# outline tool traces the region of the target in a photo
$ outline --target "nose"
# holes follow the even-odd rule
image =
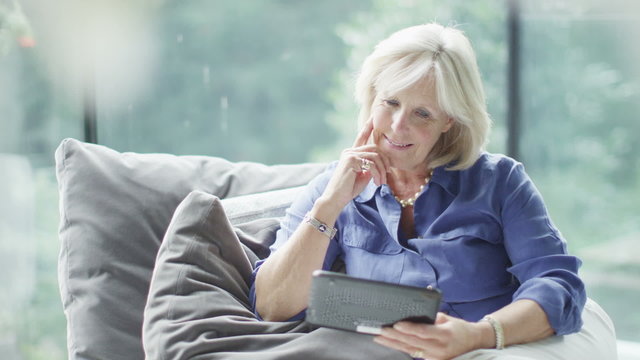
[[[391,127],[394,132],[400,132],[404,131],[408,129],[409,121],[409,115],[405,112],[407,111],[399,110],[393,113]]]

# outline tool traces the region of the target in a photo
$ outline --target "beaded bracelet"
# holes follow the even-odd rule
[[[504,349],[504,332],[502,326],[499,321],[490,316],[486,316],[481,320],[489,322],[493,329],[495,334],[496,340],[496,344],[495,349],[501,350]]]

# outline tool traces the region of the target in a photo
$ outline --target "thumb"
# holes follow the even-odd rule
[[[372,119],[369,119],[364,125],[354,142],[353,147],[357,147],[365,145],[369,142],[370,137],[373,131],[373,123]]]
[[[442,324],[448,321],[449,320],[449,316],[446,314],[442,312],[438,312],[435,320],[435,324]]]

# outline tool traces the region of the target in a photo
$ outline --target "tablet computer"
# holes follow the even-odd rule
[[[441,292],[434,288],[424,288],[394,284],[358,278],[339,273],[324,271],[314,272],[306,317],[306,321],[314,325],[376,335],[381,333],[383,327],[392,325],[400,320],[433,324],[441,302]]]

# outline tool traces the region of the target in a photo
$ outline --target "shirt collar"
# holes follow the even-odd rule
[[[459,190],[458,183],[458,177],[454,175],[458,172],[456,171],[450,171],[446,170],[447,165],[435,168],[432,178],[429,182],[437,184],[447,191],[450,194],[456,196]]]
[[[367,202],[372,199],[375,195],[378,189],[384,187],[388,188],[388,186],[387,185],[383,185],[379,187],[375,185],[375,184],[372,178],[364,189],[359,195],[354,198],[355,201],[361,203]]]

